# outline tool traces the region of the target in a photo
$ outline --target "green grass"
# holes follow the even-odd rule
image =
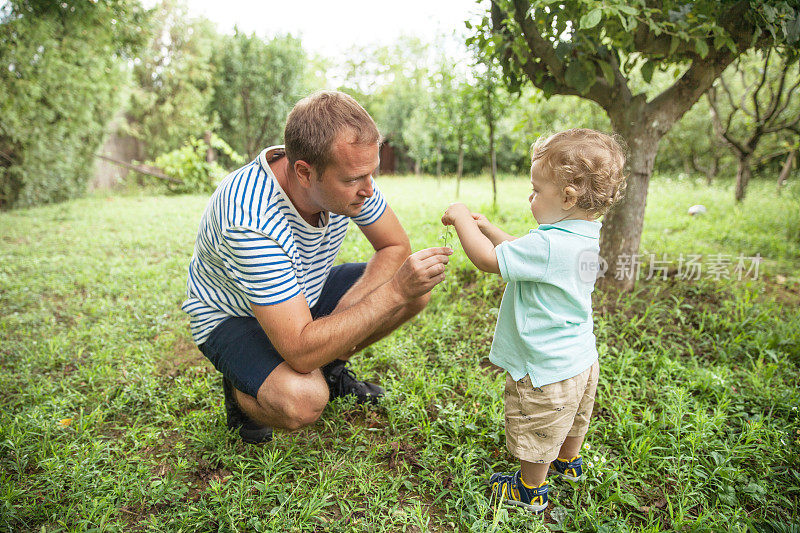
[[[764,256],[759,280],[642,280],[632,295],[595,294],[595,319],[601,357],[601,381],[585,457],[592,465],[587,481],[577,489],[555,480],[550,511],[541,518],[499,507],[488,498],[483,481],[493,469],[514,467],[504,447],[502,376],[486,362],[502,286],[500,279],[475,271],[458,249],[448,274],[425,313],[353,361],[361,376],[377,378],[390,391],[382,407],[373,409],[336,401],[315,425],[295,433],[280,432],[266,447],[247,447],[225,431],[220,377],[192,344],[180,305],[185,291],[185,273],[205,197],[98,196],[59,205],[0,214],[0,531],[143,530],[360,531],[665,531],[796,531],[789,524],[800,522],[800,391],[800,220],[797,188],[776,198],[770,184],[753,183],[748,200],[734,207],[730,187],[659,178],[651,184],[642,250],[677,260],[679,254]],[[440,244],[442,232],[438,217],[453,197],[453,182],[418,178],[380,178],[379,183],[410,234],[414,249]],[[465,180],[461,198],[515,234],[531,228],[525,179],[500,181],[500,210],[491,214],[487,180]],[[366,260],[369,246],[354,228],[339,255],[341,261]],[[696,219],[684,214],[692,203],[706,204],[710,214]]]

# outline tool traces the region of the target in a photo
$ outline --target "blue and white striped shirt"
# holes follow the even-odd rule
[[[303,293],[310,308],[316,303],[346,234],[350,217],[324,212],[319,227],[310,226],[298,213],[272,172],[266,160],[267,152],[279,147],[271,147],[261,152],[255,160],[228,175],[212,195],[201,220],[188,275],[187,299],[181,308],[190,315],[190,326],[194,341],[199,345],[205,342],[211,332],[221,321],[232,316],[253,316],[250,305],[274,305]],[[359,215],[352,218],[359,226],[366,226],[378,220],[385,210],[386,202],[373,180],[374,194],[366,200]]]

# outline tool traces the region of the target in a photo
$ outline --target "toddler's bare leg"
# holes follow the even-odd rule
[[[564,442],[559,452],[558,458],[562,460],[568,460],[580,454],[580,450],[584,439],[584,435],[579,437],[567,437]]]
[[[521,461],[521,473],[522,481],[529,487],[537,487],[545,481],[549,467],[549,463],[533,463],[525,461]]]

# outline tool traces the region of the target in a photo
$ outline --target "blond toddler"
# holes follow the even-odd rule
[[[583,477],[580,451],[592,412],[599,370],[590,299],[600,267],[599,238],[601,224],[598,220],[620,197],[625,185],[623,148],[612,136],[588,129],[571,129],[538,140],[532,147],[530,209],[539,226],[520,238],[509,235],[461,203],[452,204],[442,217],[442,224],[454,226],[467,256],[479,270],[501,275],[507,284],[501,303],[489,360],[506,371],[505,400],[506,447],[520,461],[520,469],[513,473],[493,473],[488,480],[494,494],[511,504],[539,513],[548,505],[548,472],[576,481]]]

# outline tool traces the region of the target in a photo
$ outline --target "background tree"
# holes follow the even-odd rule
[[[707,184],[711,184],[720,173],[734,163],[730,153],[715,133],[712,126],[710,108],[706,98],[701,98],[664,137],[659,144],[659,153],[655,163],[655,171],[662,173],[675,173],[698,174],[704,176]]]
[[[0,208],[33,205],[72,198],[84,193],[94,162],[94,154],[103,138],[106,125],[119,107],[121,96],[120,89],[127,81],[126,63],[143,43],[147,21],[146,12],[136,5],[117,0],[76,0],[62,2],[11,0],[0,7],[0,102]]]
[[[456,169],[456,198],[460,193],[460,186],[465,168],[465,157],[469,154],[474,154],[473,159],[480,156],[485,136],[485,126],[479,118],[480,114],[482,91],[466,77],[458,84],[455,102],[458,107],[453,125],[457,156]]]
[[[249,159],[255,157],[262,148],[281,141],[286,117],[293,106],[307,92],[304,80],[306,56],[299,40],[289,35],[275,37],[267,42],[254,35],[247,35],[237,30],[232,36],[224,36],[218,41],[212,56],[212,63],[215,69],[212,99],[210,109],[218,118],[220,126],[219,133],[237,152],[246,154]]]
[[[492,183],[492,205],[495,210],[497,206],[497,152],[496,148],[497,126],[505,111],[506,106],[513,100],[506,90],[502,80],[502,68],[498,59],[499,54],[496,48],[496,42],[492,40],[479,42],[474,40],[470,40],[470,47],[474,53],[475,61],[478,94],[481,95],[481,111],[488,133],[488,165]]]
[[[429,95],[429,77],[436,64],[430,45],[415,37],[402,37],[395,44],[378,47],[353,48],[339,67],[344,73],[340,89],[352,95],[372,115],[385,139],[390,142],[398,155],[398,171],[421,172],[424,165],[424,153],[418,145],[413,153],[406,141],[404,134],[416,109],[427,102]]]
[[[466,110],[462,109],[461,84],[465,82],[464,72],[459,72],[457,64],[442,57],[437,65],[429,74],[426,81],[426,94],[413,111],[402,132],[402,136],[411,156],[422,163],[428,169],[433,168],[437,178],[441,178],[446,155],[456,153],[458,149],[458,135],[459,125],[464,122],[458,117]]]
[[[800,81],[797,53],[791,52],[781,57],[771,48],[762,54],[757,52],[741,57],[732,68],[725,72],[707,92],[707,96],[715,131],[736,156],[738,166],[736,176],[735,197],[738,202],[744,198],[753,170],[753,160],[760,143],[765,137],[781,132],[788,132],[800,125],[800,107],[794,102]]]
[[[129,132],[143,142],[146,156],[151,157],[179,148],[189,137],[202,137],[205,131],[213,128],[208,110],[212,95],[212,66],[210,61],[213,43],[219,37],[210,21],[202,18],[192,19],[188,15],[185,3],[177,0],[163,0],[157,4],[153,10],[152,36],[148,45],[134,61],[132,89],[127,114]]]
[[[620,204],[605,217],[600,251],[609,264],[609,273],[602,280],[603,284],[630,290],[636,277],[624,273],[626,262],[638,255],[648,186],[660,140],[705,92],[726,67],[741,53],[750,47],[766,48],[778,42],[796,42],[798,37],[798,1],[719,2],[715,0],[645,0],[636,4],[604,0],[572,1],[556,4],[548,0],[492,0],[491,7],[474,39],[484,49],[496,48],[502,59],[508,85],[517,89],[527,80],[542,89],[546,95],[559,94],[575,95],[595,101],[608,115],[613,129],[627,141],[629,147],[627,192]],[[639,73],[648,84],[656,69],[667,69],[674,66],[681,67],[680,76],[666,89],[656,94],[645,91],[635,92],[630,82],[633,73]]]

